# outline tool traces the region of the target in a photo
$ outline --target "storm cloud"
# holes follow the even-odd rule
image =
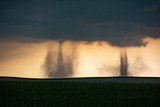
[[[142,0],[144,1],[136,0],[124,0],[120,1],[114,0],[99,0],[101,1],[95,0],[94,1],[88,0],[75,1],[71,0],[67,1],[61,0],[16,0],[1,0],[0,3],[0,34],[1,38],[17,37],[24,38],[34,38],[64,40],[84,40],[89,41],[100,40],[104,40],[109,41],[112,45],[125,46],[132,46],[137,45],[135,46],[143,45],[141,39],[147,36],[150,36],[155,38],[160,37],[160,0]]]
[[[0,0],[0,68],[2,72],[1,75],[8,75],[11,71],[10,67],[15,70],[19,76],[24,76],[21,68],[16,68],[15,64],[18,63],[26,71],[30,68],[29,70],[42,72],[45,71],[43,76],[52,77],[66,77],[89,76],[118,75],[124,76],[137,75],[154,76],[159,73],[159,62],[159,50],[160,36],[160,0],[108,0],[82,0],[78,1],[68,0],[13,0]],[[111,56],[117,56],[113,58],[113,60]],[[29,73],[26,75],[30,75],[33,73]],[[37,53],[38,50],[41,53]],[[140,69],[143,72],[139,72]],[[9,70],[9,73],[5,72]]]

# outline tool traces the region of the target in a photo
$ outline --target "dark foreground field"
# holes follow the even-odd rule
[[[79,107],[114,107],[112,106],[121,107],[119,106],[136,107],[138,106],[143,107],[143,106],[150,107],[160,107],[160,79],[147,80],[149,79],[145,78],[146,79],[127,78],[125,82],[123,78],[114,78],[106,79],[108,78],[78,79],[59,79],[55,80],[49,79],[44,80],[36,79],[25,79],[5,78],[1,78],[0,81],[0,107],[10,106],[21,107],[29,107],[33,106],[42,107],[64,107],[68,106]]]

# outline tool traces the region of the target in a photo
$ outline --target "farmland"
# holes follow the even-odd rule
[[[86,107],[95,106],[104,107],[109,106],[113,107],[114,106],[127,106],[131,107],[142,106],[158,106],[160,103],[160,83],[158,82],[122,82],[114,81],[100,81],[82,80],[66,79],[68,80],[62,79],[10,79],[6,80],[4,79],[0,79],[0,103],[1,107],[9,106],[24,107],[29,107],[33,106],[38,107],[42,106],[51,107],[69,106],[69,107],[73,106],[76,107],[81,106],[79,107],[88,106]]]

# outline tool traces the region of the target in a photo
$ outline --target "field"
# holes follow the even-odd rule
[[[158,82],[154,83],[150,82],[149,83],[143,82],[129,82],[107,81],[96,81],[70,80],[53,80],[51,79],[43,80],[37,79],[39,80],[30,79],[32,80],[22,79],[10,79],[6,80],[0,79],[0,107],[12,106],[19,107],[29,107],[33,106],[38,107],[65,107],[67,106],[72,107],[70,106],[77,107],[111,107],[118,106],[118,107],[122,106],[133,107],[141,106],[152,107],[158,107],[159,104],[160,106],[160,83]]]

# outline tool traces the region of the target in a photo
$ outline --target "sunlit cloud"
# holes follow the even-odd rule
[[[64,40],[43,40],[43,42],[27,42],[13,41],[9,40],[0,42],[0,76],[5,76],[26,77],[34,78],[53,77],[92,77],[117,76],[121,76],[121,64],[122,64],[121,60],[122,50],[125,49],[126,53],[128,67],[125,76],[160,76],[160,52],[159,48],[160,44],[160,38],[155,39],[155,38],[148,37],[141,40],[148,43],[146,45],[138,46],[121,47],[117,46],[112,46],[109,42],[105,41],[94,41],[90,42],[86,41]]]

